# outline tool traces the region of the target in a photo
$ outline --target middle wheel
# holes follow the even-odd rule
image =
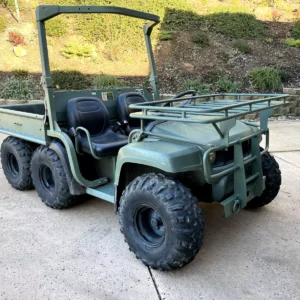
[[[31,162],[31,168],[32,180],[37,192],[39,196],[46,205],[52,208],[59,209],[66,208],[72,206],[76,202],[76,198],[70,194],[67,180],[65,172],[61,162],[57,154],[52,150],[44,146],[40,146],[34,153]]]

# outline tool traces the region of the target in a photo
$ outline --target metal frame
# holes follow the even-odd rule
[[[250,200],[255,196],[260,196],[265,188],[261,162],[261,155],[268,151],[269,143],[268,119],[273,113],[275,109],[288,103],[287,99],[290,95],[282,94],[275,95],[263,94],[258,95],[256,94],[216,94],[175,99],[170,99],[148,103],[134,104],[130,105],[131,109],[139,110],[140,112],[130,114],[131,117],[141,119],[141,129],[132,133],[128,141],[135,141],[144,136],[155,136],[155,137],[189,143],[199,146],[203,153],[203,168],[205,180],[210,184],[216,183],[223,177],[233,174],[234,178],[233,195],[222,201],[221,204],[224,208],[224,217],[226,218],[233,213],[238,213],[240,209],[245,207]],[[159,120],[194,123],[205,124],[212,124],[223,142],[221,146],[207,145],[195,140],[174,137],[155,133],[145,130],[144,120]],[[229,136],[229,130],[235,126],[237,117],[241,117],[254,112],[260,112],[260,126],[246,122],[249,125],[259,127],[259,129],[250,135],[230,141]],[[210,154],[227,148],[234,147],[234,163],[223,171],[217,172],[213,168],[210,159]],[[242,143],[251,139],[251,157],[244,157],[243,152]],[[266,145],[263,151],[260,150],[260,138],[262,134],[266,134]],[[251,165],[251,172],[250,176],[246,177],[245,168],[246,165]],[[263,98],[256,100],[245,100],[240,98],[246,97],[250,97],[254,96]],[[190,100],[188,104],[185,103],[174,106],[174,103]],[[230,100],[216,100],[217,97],[233,98]],[[168,103],[171,107],[156,106]],[[196,103],[197,99],[210,101]],[[137,135],[138,139],[134,139]]]
[[[272,115],[275,108],[285,105],[288,101],[289,94],[278,94],[274,95],[266,94],[214,94],[212,95],[195,96],[175,99],[169,99],[138,104],[131,104],[130,108],[140,112],[130,114],[130,117],[141,119],[141,130],[143,134],[155,136],[163,138],[171,138],[175,140],[187,142],[199,145],[204,145],[196,141],[175,138],[146,131],[144,127],[144,120],[157,120],[183,122],[205,124],[212,124],[225,144],[229,146],[229,130],[236,125],[236,118],[252,113],[260,112],[260,128],[266,131],[268,127],[268,117]],[[241,97],[250,97],[254,96],[263,98],[256,100],[242,100]],[[189,104],[178,105],[174,106],[174,103],[186,101],[190,100]],[[217,97],[231,97],[234,99],[228,100],[216,100]],[[204,100],[210,99],[204,102],[196,103],[197,99]],[[163,104],[169,104],[170,107],[159,106]],[[209,118],[200,118],[204,116]]]
[[[40,51],[42,66],[42,84],[45,91],[45,97],[46,95],[45,103],[49,119],[50,130],[60,130],[56,123],[55,108],[52,100],[53,98],[53,86],[51,78],[50,70],[48,49],[46,36],[45,21],[49,20],[61,14],[89,14],[94,13],[101,14],[105,13],[112,14],[117,14],[152,21],[152,24],[146,24],[144,27],[144,32],[148,54],[151,74],[150,76],[150,80],[154,90],[155,99],[158,99],[159,92],[158,79],[156,72],[154,57],[150,37],[153,29],[160,21],[159,16],[124,8],[111,6],[59,6],[48,5],[44,6],[38,6],[36,9],[36,17],[38,30]]]
[[[151,41],[151,34],[154,27],[160,22],[160,18],[156,15],[119,7],[109,6],[68,6],[46,5],[36,7],[36,16],[39,40],[40,51],[42,66],[42,76],[41,81],[45,94],[45,101],[44,99],[46,120],[49,127],[47,131],[47,137],[53,138],[57,138],[62,141],[67,151],[72,173],[77,182],[87,187],[95,187],[107,182],[107,178],[101,178],[94,181],[89,181],[84,178],[81,173],[79,167],[75,149],[69,137],[61,131],[57,121],[55,102],[54,100],[55,94],[50,72],[49,56],[46,36],[45,21],[49,20],[61,14],[90,14],[94,13],[101,14],[105,13],[122,15],[150,21],[152,23],[144,25],[144,34],[149,60],[151,76],[150,74],[150,80],[154,93],[154,98],[156,101],[159,97],[159,87]]]

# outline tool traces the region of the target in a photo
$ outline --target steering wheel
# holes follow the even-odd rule
[[[185,91],[180,93],[176,95],[172,98],[170,99],[177,99],[190,94],[193,96],[194,96],[198,93],[197,92],[196,90],[187,90],[189,91]],[[191,100],[192,99],[188,99],[176,105],[177,107],[177,105],[181,105],[190,104]],[[170,102],[168,102],[163,105],[165,107],[170,106]]]

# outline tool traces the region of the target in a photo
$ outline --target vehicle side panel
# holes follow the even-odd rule
[[[46,130],[44,122],[44,115],[37,114],[25,112],[9,109],[4,108],[0,108],[0,132],[20,138],[26,140],[36,143],[46,145]]]

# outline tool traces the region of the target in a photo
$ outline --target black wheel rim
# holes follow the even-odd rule
[[[19,174],[19,165],[15,155],[13,153],[9,153],[8,156],[8,166],[9,170],[14,177],[17,177]]]
[[[51,170],[48,166],[44,165],[43,164],[40,168],[39,174],[41,183],[43,187],[47,190],[51,192],[54,191],[55,187],[55,182],[52,171]]]
[[[134,217],[134,223],[138,234],[142,237],[144,241],[153,246],[157,246],[161,244],[164,240],[166,231],[165,225],[161,217],[156,210],[149,206],[143,205],[136,210]]]

